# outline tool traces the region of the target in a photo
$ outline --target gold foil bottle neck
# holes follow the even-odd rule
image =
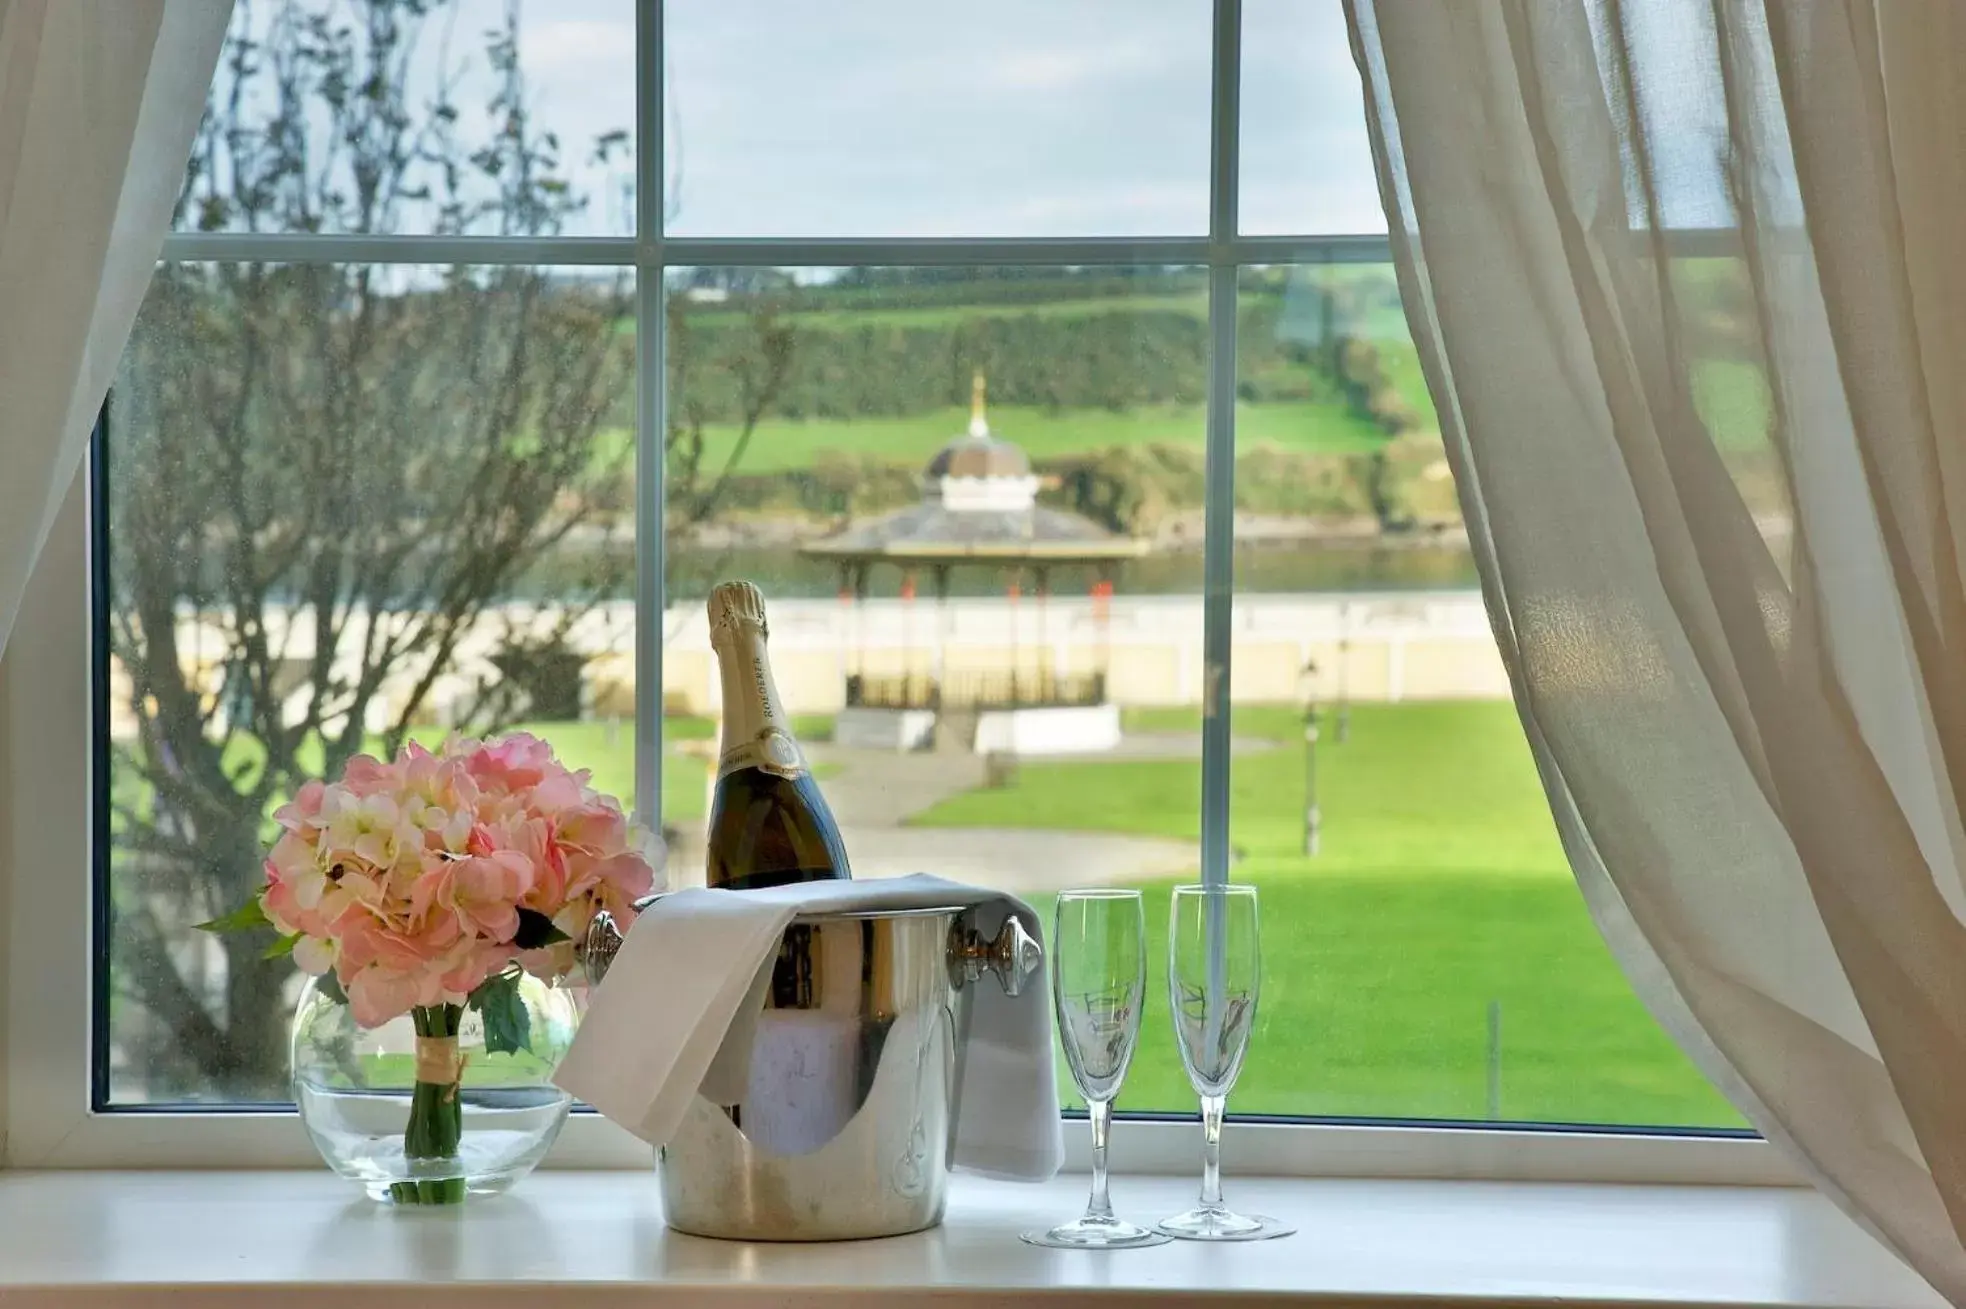
[[[762,635],[768,636],[764,599],[758,588],[748,581],[733,581],[720,584],[713,589],[707,601],[708,620],[713,641],[720,636],[737,630],[741,627],[756,627]]]

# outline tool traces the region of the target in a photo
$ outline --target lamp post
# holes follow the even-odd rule
[[[1349,602],[1340,605],[1340,637],[1338,645],[1337,696],[1338,704],[1336,713],[1335,736],[1337,744],[1343,744],[1349,739],[1350,705],[1348,689],[1349,661],[1349,635],[1350,623]]]
[[[1302,671],[1304,705],[1305,777],[1303,852],[1307,857],[1319,854],[1321,815],[1317,795],[1317,748],[1319,736],[1318,707],[1316,697],[1316,682],[1317,668],[1314,661],[1308,660]]]

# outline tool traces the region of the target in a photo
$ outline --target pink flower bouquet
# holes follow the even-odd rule
[[[518,733],[489,743],[455,736],[434,753],[412,743],[388,763],[364,756],[351,760],[337,782],[310,781],[274,816],[282,830],[265,863],[267,884],[251,903],[206,927],[231,931],[269,923],[282,934],[275,947],[346,999],[358,1024],[373,1028],[410,1013],[416,1029],[416,1080],[405,1143],[408,1158],[441,1160],[456,1155],[461,1128],[457,1036],[465,1008],[481,1012],[488,1050],[517,1049],[526,1016],[517,991],[520,968],[546,981],[564,977],[575,965],[574,944],[601,909],[626,926],[654,881],[647,834],[629,824],[617,802],[587,785],[588,773],[568,770],[538,737]],[[463,1199],[463,1180],[400,1182],[391,1197],[409,1203],[450,1203]]]

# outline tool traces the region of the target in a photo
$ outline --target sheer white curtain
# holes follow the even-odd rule
[[[1495,628],[1567,850],[1602,929],[1652,1008],[1748,1117],[1953,1301],[1966,1304],[1966,850],[1959,797],[1966,778],[1966,595],[1960,576],[1966,497],[1966,14],[1951,5],[1859,0],[1348,0],[1404,297],[1455,469]]]
[[[5,648],[28,576],[76,470],[160,249],[232,6],[232,0],[0,0],[0,651]]]

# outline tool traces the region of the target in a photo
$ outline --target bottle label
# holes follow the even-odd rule
[[[781,777],[795,778],[807,772],[807,765],[799,746],[789,732],[777,726],[765,726],[753,738],[726,749],[720,756],[717,775],[719,779],[737,770],[754,767]]]

